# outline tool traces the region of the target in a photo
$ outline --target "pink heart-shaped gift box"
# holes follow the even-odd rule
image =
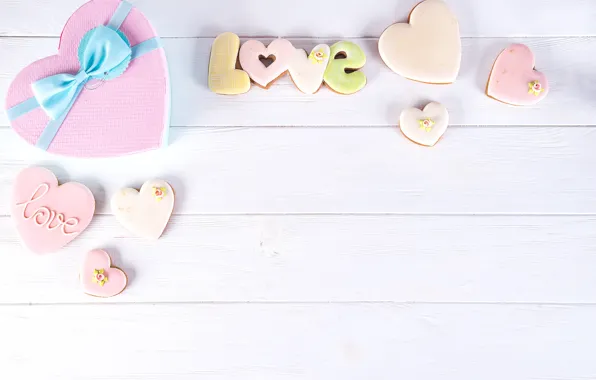
[[[47,151],[59,155],[79,157],[112,157],[159,148],[166,145],[170,115],[170,86],[167,62],[163,48],[157,48],[133,60],[126,71],[116,79],[95,83],[89,83],[76,100]],[[58,49],[58,54],[36,61],[22,70],[13,81],[8,91],[6,102],[7,110],[33,97],[32,83],[55,74],[65,73],[76,74],[80,69],[77,53],[81,39],[89,30],[109,23],[120,4],[121,0],[92,0],[78,9],[70,18],[63,29]],[[12,129],[30,144],[35,145],[51,118],[39,107],[11,120]],[[119,29],[128,39],[132,47],[140,43],[158,37],[150,23],[138,9],[132,7]]]

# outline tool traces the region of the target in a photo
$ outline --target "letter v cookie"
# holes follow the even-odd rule
[[[236,65],[240,44],[239,38],[235,33],[227,32],[216,37],[212,46],[209,67],[209,76],[208,81],[210,90],[218,94],[231,95],[242,94],[248,92],[250,88],[250,79],[247,73],[242,70],[236,69]]]

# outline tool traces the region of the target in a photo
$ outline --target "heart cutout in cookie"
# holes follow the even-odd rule
[[[267,88],[277,79],[286,73],[295,50],[293,46],[288,40],[278,38],[270,43],[267,48],[260,41],[254,40],[250,40],[246,42],[241,46],[239,54],[239,61],[242,68],[256,84],[262,87]],[[271,57],[275,57],[272,63],[268,66],[261,62],[260,57]]]
[[[431,102],[425,106],[423,110],[416,108],[408,108],[403,111],[400,116],[400,128],[402,132],[407,138],[416,143],[425,146],[434,146],[439,140],[445,132],[448,126],[449,120],[448,110],[442,105],[436,102]]]
[[[311,53],[307,55],[306,51],[302,49],[296,49],[289,66],[289,72],[293,81],[300,91],[306,94],[313,94],[317,92],[322,85],[325,72],[330,59],[330,47],[325,44],[319,44],[312,49]]]
[[[56,176],[48,169],[37,167],[32,167],[24,170],[19,173],[15,181],[11,203],[11,215],[21,238],[25,246],[35,253],[42,254],[56,251],[70,242],[86,229],[92,220],[95,208],[95,201],[92,193],[87,187],[79,183],[71,182],[59,186]]]
[[[119,191],[111,198],[111,208],[118,221],[128,230],[137,236],[152,239],[158,239],[162,234],[168,222],[173,211],[174,203],[174,191],[168,183],[162,180],[152,180],[144,183],[139,191],[131,188],[126,188]]]
[[[274,55],[270,55],[267,57],[260,55],[259,58],[259,60],[266,68],[270,66],[275,62],[275,57]]]
[[[446,84],[453,83],[456,79],[460,68],[461,56],[461,42],[458,21],[445,2],[441,0],[425,0],[417,5],[410,14],[409,23],[399,23],[391,25],[382,34],[379,40],[379,51],[383,60],[391,70],[409,79],[432,84]]]
[[[489,79],[486,92],[488,96],[502,102],[514,105],[533,105],[545,98],[549,91],[549,84],[545,74],[535,70],[535,58],[533,53],[526,45],[520,44],[513,44],[499,54],[493,66]]]
[[[48,152],[60,155],[79,157],[113,157],[160,148],[167,145],[170,110],[170,86],[167,61],[163,48],[157,48],[142,55],[144,48],[148,51],[151,43],[160,44],[156,32],[140,10],[133,7],[121,24],[119,32],[124,34],[137,55],[130,63],[124,74],[113,80],[91,81],[85,85],[47,148]],[[28,105],[38,105],[31,84],[57,74],[76,74],[81,68],[78,57],[78,50],[82,40],[89,31],[99,26],[108,24],[119,8],[126,8],[126,2],[118,0],[92,0],[81,6],[68,20],[61,34],[57,54],[34,62],[22,70],[11,83],[6,95],[6,107],[12,129],[30,145],[42,144],[46,136],[42,131],[52,131],[49,115],[40,107],[29,109]]]
[[[108,253],[102,250],[93,250],[86,254],[80,269],[79,278],[83,291],[87,294],[98,297],[111,297],[120,294],[125,288],[128,281],[125,272],[118,268],[111,265],[111,259]]]

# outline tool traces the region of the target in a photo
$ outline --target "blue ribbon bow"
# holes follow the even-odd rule
[[[106,80],[116,78],[124,72],[130,63],[132,53],[130,44],[124,34],[105,26],[100,26],[89,31],[84,37],[79,45],[78,54],[81,70],[75,75],[66,73],[54,75],[40,80],[32,84],[33,94],[40,106],[53,121],[64,119],[87,82],[92,79]]]

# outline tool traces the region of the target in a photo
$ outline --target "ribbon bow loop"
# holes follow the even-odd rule
[[[131,59],[132,50],[127,39],[122,33],[105,26],[100,26],[89,31],[82,39],[78,51],[78,57],[81,69],[76,75],[65,73],[54,75],[40,80],[32,84],[33,94],[40,106],[52,120],[57,120],[67,114],[86,83],[92,79],[113,79],[119,76],[126,70]]]

